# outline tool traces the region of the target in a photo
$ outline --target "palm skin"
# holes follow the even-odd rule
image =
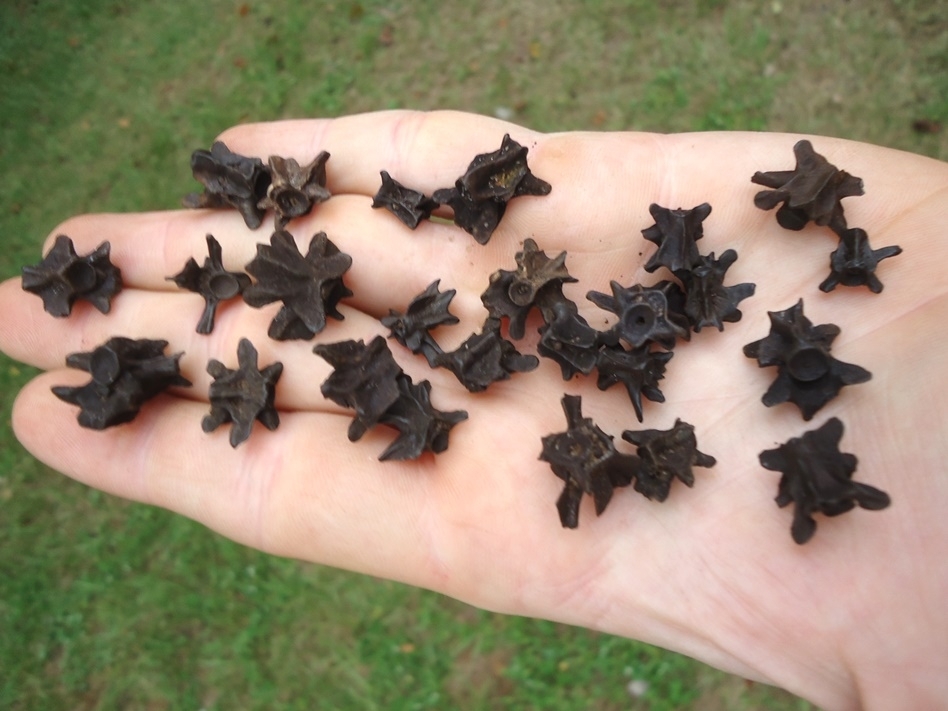
[[[15,434],[38,459],[92,487],[180,512],[237,541],[271,552],[425,586],[488,609],[563,621],[661,644],[730,671],[783,686],[827,708],[931,708],[948,694],[947,527],[948,480],[942,463],[948,459],[948,371],[939,352],[948,311],[943,265],[948,263],[948,166],[922,157],[836,139],[813,137],[814,149],[866,183],[866,196],[844,200],[849,226],[866,228],[874,248],[899,243],[905,253],[879,266],[884,293],[845,287],[819,292],[837,239],[824,227],[789,233],[753,204],[753,172],[791,168],[794,136],[758,134],[539,134],[492,119],[464,114],[391,112],[336,119],[241,126],[220,137],[238,154],[306,159],[328,149],[330,200],[288,226],[303,248],[319,229],[353,257],[342,323],[334,321],[313,341],[275,342],[264,334],[279,305],[256,310],[239,303],[224,306],[209,337],[194,332],[203,301],[166,281],[191,257],[202,260],[207,232],[220,240],[227,269],[242,269],[268,235],[269,223],[251,233],[234,210],[78,216],[53,231],[72,236],[81,255],[108,239],[126,285],[107,316],[79,303],[69,319],[52,319],[15,278],[0,286],[0,348],[12,357],[50,371],[25,386],[14,407]],[[314,343],[387,334],[377,320],[391,308],[402,309],[434,279],[458,292],[450,308],[462,321],[435,334],[450,349],[479,327],[486,314],[479,299],[493,270],[515,268],[514,254],[529,236],[550,256],[567,249],[567,268],[579,281],[563,288],[594,327],[612,317],[584,298],[587,291],[660,279],[642,269],[654,249],[640,234],[651,223],[649,204],[689,208],[705,202],[714,206],[698,246],[703,254],[734,248],[740,255],[724,283],[756,282],[756,294],[741,303],[742,320],[678,344],[661,385],[666,403],[647,403],[641,426],[622,387],[600,393],[592,376],[565,382],[551,360],[475,395],[393,342],[396,359],[415,380],[431,379],[435,407],[468,410],[470,418],[453,429],[448,451],[413,462],[377,462],[393,433],[378,427],[353,444],[345,437],[351,415],[321,397],[319,386],[331,369],[311,351]],[[584,500],[578,530],[562,529],[554,506],[562,484],[539,458],[541,436],[565,429],[562,393],[582,395],[584,413],[617,439],[623,429],[668,428],[679,417],[695,426],[700,449],[718,459],[713,469],[697,469],[694,489],[676,484],[664,505],[620,489],[600,519]],[[452,183],[475,154],[494,150],[505,132],[529,148],[531,170],[554,186],[550,196],[517,198],[485,247],[452,225],[428,222],[412,233],[386,211],[369,209],[382,171],[426,194]],[[97,433],[78,427],[75,410],[54,398],[49,386],[82,383],[85,374],[63,369],[66,354],[94,347],[112,335],[168,339],[193,386],[149,402],[134,423]],[[789,539],[791,512],[774,506],[778,474],[761,469],[757,454],[819,425],[833,415],[846,423],[841,449],[860,458],[855,478],[889,492],[893,504],[881,513],[858,510],[836,519],[821,517],[815,538],[803,547]],[[841,326],[832,354],[873,372],[871,382],[846,388],[807,424],[791,404],[766,409],[759,400],[776,373],[743,356],[742,346],[769,333],[768,311],[784,310],[802,297],[809,320]],[[237,449],[230,448],[226,428],[203,434],[210,357],[234,367],[238,340],[246,335],[258,347],[260,367],[280,359],[285,369],[276,391],[282,425],[272,433],[260,427]],[[530,321],[519,351],[534,353],[537,323]]]

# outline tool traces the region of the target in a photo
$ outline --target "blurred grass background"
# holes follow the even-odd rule
[[[935,0],[891,0],[876,2],[701,0],[658,4],[644,0],[588,2],[376,2],[87,0],[81,2],[2,0],[0,15],[0,276],[9,277],[40,258],[40,243],[58,222],[75,213],[173,208],[194,185],[188,167],[190,153],[236,122],[332,115],[386,108],[454,108],[496,115],[542,130],[785,130],[844,136],[948,159],[948,55],[948,6]],[[12,400],[31,369],[0,357],[0,709],[650,709],[805,709],[810,705],[785,693],[716,672],[688,658],[634,642],[540,621],[492,615],[426,591],[255,553],[166,512],[117,500],[69,481],[32,460],[14,440],[9,423]]]

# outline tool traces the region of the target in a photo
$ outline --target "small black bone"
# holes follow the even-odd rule
[[[703,236],[703,220],[707,218],[713,208],[707,202],[690,209],[668,209],[653,203],[648,209],[657,223],[641,232],[645,239],[658,245],[658,250],[649,260],[644,268],[650,273],[663,266],[673,272],[694,267],[698,264],[699,253],[695,242]]]
[[[88,372],[92,377],[89,383],[79,387],[54,386],[51,391],[61,400],[80,407],[78,421],[81,426],[97,430],[128,422],[135,418],[143,403],[172,386],[190,386],[191,382],[180,375],[179,363],[182,353],[167,357],[163,352],[169,342],[160,340],[113,337],[92,351],[70,354],[66,360],[67,366]]]
[[[219,361],[212,359],[207,363],[207,371],[214,379],[209,388],[210,413],[202,419],[202,430],[208,434],[224,423],[233,423],[229,435],[229,443],[235,448],[249,438],[254,421],[260,421],[268,430],[275,430],[279,424],[279,416],[274,403],[276,384],[283,371],[283,363],[277,362],[258,370],[258,353],[250,341],[243,337],[237,346],[238,368],[231,370]]]
[[[627,288],[615,281],[610,281],[613,297],[600,292],[591,291],[587,293],[587,298],[598,306],[619,316],[617,323],[601,338],[607,345],[614,345],[621,339],[633,348],[637,348],[649,342],[653,342],[669,350],[673,349],[677,338],[690,340],[690,329],[686,321],[671,311],[665,290],[670,286],[643,287],[640,283]],[[669,286],[671,281],[662,283]]]
[[[816,153],[808,140],[800,140],[793,147],[797,165],[793,170],[758,172],[751,177],[752,182],[773,189],[758,192],[754,198],[754,204],[760,209],[769,210],[781,204],[776,214],[777,223],[788,230],[802,230],[810,220],[821,226],[828,226],[839,234],[846,230],[846,221],[841,203],[841,198],[864,195],[862,180],[836,168],[821,155]]]
[[[403,223],[412,230],[416,229],[422,220],[430,218],[432,211],[439,206],[438,202],[420,192],[408,188],[392,178],[388,171],[381,171],[382,184],[373,199],[372,208],[386,208]]]
[[[362,340],[351,340],[334,343],[316,345],[312,350],[327,361],[335,369],[320,387],[323,396],[339,405],[355,410],[355,417],[348,430],[349,441],[356,441],[361,438],[365,431],[379,422],[385,413],[399,397],[399,390],[396,379],[402,372],[392,355],[383,337],[377,336],[366,346]]]
[[[282,299],[283,307],[271,323],[268,334],[276,340],[300,339],[307,340],[325,328],[328,315],[341,321],[344,317],[336,308],[338,301],[353,294],[345,285],[342,277],[352,264],[352,257],[342,252],[329,240],[324,232],[317,233],[311,240],[305,258],[299,251],[292,235],[285,231],[278,231],[271,236],[270,245],[258,244],[256,256],[245,268],[258,281],[244,290],[243,297],[247,304],[257,308]]]
[[[674,272],[684,285],[685,296],[684,311],[694,331],[699,332],[703,327],[712,326],[722,332],[725,322],[738,322],[743,315],[737,306],[740,302],[755,293],[756,285],[752,283],[744,283],[732,286],[724,286],[723,282],[727,270],[737,259],[736,250],[728,249],[716,260],[713,252],[706,256],[700,256],[697,264],[689,269]]]
[[[903,250],[898,246],[889,246],[874,250],[870,246],[867,233],[859,228],[852,228],[843,231],[840,235],[840,242],[836,250],[831,254],[830,263],[831,274],[818,286],[823,292],[832,291],[839,284],[846,286],[867,286],[872,293],[880,293],[884,286],[875,274],[878,263],[884,259],[900,254]]]
[[[882,510],[890,504],[890,498],[886,493],[872,486],[852,481],[852,476],[858,463],[855,455],[839,452],[839,444],[845,428],[838,418],[831,418],[818,429],[809,431],[775,448],[759,453],[760,465],[769,470],[782,472],[775,501],[781,508],[792,502],[795,506],[791,534],[796,544],[804,544],[812,538],[817,526],[812,514],[819,512],[831,517],[853,510],[856,505],[868,510]]]
[[[422,353],[431,367],[436,367],[437,359],[443,351],[429,332],[438,326],[458,323],[458,318],[449,312],[449,305],[457,291],[453,289],[439,292],[440,280],[435,280],[423,292],[413,298],[404,314],[390,309],[389,314],[381,319],[382,324],[390,329],[391,337],[415,354]]]
[[[515,254],[517,269],[513,271],[499,270],[490,276],[490,285],[481,296],[482,302],[493,318],[509,318],[509,333],[512,338],[519,339],[525,335],[525,323],[530,310],[536,306],[542,311],[552,309],[554,304],[566,299],[562,293],[562,284],[578,281],[568,273],[565,265],[566,251],[553,258],[548,257],[545,252],[539,250],[537,243],[529,237],[523,242],[523,249]]]
[[[206,239],[209,255],[205,260],[203,266],[199,266],[193,258],[189,259],[180,273],[167,279],[175,282],[179,287],[202,295],[205,301],[205,307],[196,329],[197,333],[208,334],[212,332],[217,308],[220,302],[239,296],[251,283],[250,277],[241,272],[231,272],[224,269],[222,262],[222,252],[220,244],[211,234],[207,234]]]
[[[456,183],[455,187],[436,190],[433,195],[433,199],[440,204],[447,205],[452,208],[454,215],[454,223],[473,236],[479,244],[487,244],[503,216],[506,209],[506,203],[492,200],[476,201],[464,190],[460,178]]]
[[[443,367],[453,372],[461,384],[471,392],[480,392],[496,381],[508,379],[512,373],[533,371],[538,365],[539,361],[535,356],[520,354],[511,342],[503,338],[500,332],[500,320],[493,318],[487,318],[480,334],[473,334],[454,351],[443,353],[435,358],[435,366]]]
[[[656,384],[663,378],[666,364],[674,354],[670,351],[653,351],[648,343],[635,349],[627,350],[620,345],[602,346],[597,353],[596,367],[598,374],[597,385],[600,390],[605,390],[618,383],[623,384],[628,393],[639,422],[643,422],[642,395],[654,402],[665,402],[665,397]]]
[[[504,214],[508,202],[515,197],[526,195],[547,195],[551,190],[550,184],[534,176],[527,165],[526,158],[528,149],[510,138],[508,133],[504,138],[500,149],[491,153],[476,155],[464,175],[456,180],[454,187],[437,190],[432,197],[438,204],[448,204],[454,211],[454,220],[457,225],[472,235],[478,243],[486,245]]]
[[[458,423],[467,419],[468,415],[465,411],[442,412],[431,406],[430,397],[431,384],[426,379],[415,385],[407,375],[401,373],[396,380],[399,392],[399,397],[380,419],[381,423],[395,428],[400,434],[379,456],[380,461],[417,459],[426,451],[438,454],[446,450],[449,444],[449,432]]]
[[[835,324],[813,325],[803,314],[803,302],[801,298],[793,307],[779,312],[767,312],[771,322],[771,331],[767,337],[745,345],[743,351],[748,358],[756,358],[760,367],[778,366],[778,376],[763,397],[762,402],[769,407],[788,401],[796,404],[807,422],[824,405],[835,397],[843,386],[867,382],[872,373],[859,366],[842,362],[829,355],[831,344],[840,331]]]
[[[340,405],[356,410],[356,416],[349,428],[348,436],[351,441],[359,439],[368,428],[376,424],[388,425],[398,430],[399,435],[380,456],[380,460],[416,459],[426,451],[440,453],[447,449],[450,429],[457,423],[468,418],[465,411],[443,412],[435,409],[430,402],[430,384],[427,380],[415,385],[395,362],[384,337],[376,336],[367,347],[361,340],[318,345],[312,350],[330,363],[335,369],[320,388],[325,396]]]
[[[74,303],[78,300],[86,300],[102,313],[109,313],[111,306],[111,300],[122,288],[121,271],[110,262],[110,242],[104,242],[92,252],[81,257],[76,254],[72,240],[67,235],[58,235],[53,247],[39,264],[22,268],[22,289],[42,297],[45,311],[56,317],[70,316]]]
[[[651,500],[665,501],[669,494],[671,485],[676,477],[689,487],[694,485],[693,466],[712,467],[716,462],[715,458],[698,451],[693,426],[677,418],[674,427],[669,430],[661,430],[623,431],[622,439],[637,445],[637,453],[642,463],[635,480],[634,489]]]
[[[578,373],[585,375],[589,374],[597,364],[599,341],[602,334],[590,326],[583,317],[579,315],[576,304],[562,296],[558,299],[551,299],[543,309],[544,325],[539,329],[540,339],[537,345],[538,353],[555,361],[560,365],[563,379],[568,380]]]
[[[291,219],[308,214],[315,204],[328,200],[332,195],[326,187],[327,179],[326,164],[330,156],[328,152],[322,150],[310,164],[301,167],[295,159],[276,156],[270,156],[269,163],[272,180],[264,198],[259,201],[258,206],[261,210],[273,209],[275,214],[274,227],[276,231],[283,230]]]
[[[251,229],[259,228],[265,211],[257,205],[264,198],[271,183],[270,172],[259,158],[250,158],[232,152],[223,142],[217,141],[212,146],[210,151],[196,150],[191,157],[191,166],[194,178],[204,185],[204,192],[187,194],[182,202],[188,208],[211,208],[234,207],[240,212],[247,226]]]
[[[566,483],[556,505],[562,526],[575,529],[578,525],[579,509],[583,494],[590,494],[593,498],[597,515],[601,515],[611,500],[615,488],[629,485],[640,469],[641,463],[637,457],[619,452],[615,449],[613,438],[602,430],[589,418],[582,417],[580,396],[564,395],[561,402],[567,421],[567,430],[543,437],[540,459],[549,463],[555,475]]]
[[[540,196],[549,194],[551,190],[550,184],[532,174],[526,160],[528,149],[512,139],[509,134],[505,134],[500,148],[495,152],[477,155],[469,165],[467,170],[460,180],[465,190],[476,201],[492,200],[506,202],[515,197],[527,195]]]

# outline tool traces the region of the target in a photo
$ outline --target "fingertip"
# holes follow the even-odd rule
[[[48,368],[50,364],[38,362],[39,350],[42,343],[38,334],[49,330],[40,326],[43,319],[59,322],[67,320],[53,317],[45,312],[42,299],[23,290],[21,277],[15,277],[0,283],[0,351],[18,361],[34,365],[44,365]]]
[[[52,371],[38,376],[24,385],[14,400],[11,415],[12,429],[17,439],[32,456],[46,464],[72,477],[73,472],[66,471],[67,463],[75,461],[82,431],[76,419],[77,409],[66,405],[53,394],[52,387],[60,385],[72,386],[81,384],[82,374],[66,371]]]
[[[436,111],[393,110],[360,114],[330,119],[309,119],[247,124],[227,129],[218,136],[233,152],[266,160],[272,154],[295,158],[301,162],[311,160],[319,151],[326,150],[331,156],[327,168],[329,187],[334,194],[347,193],[374,195],[380,184],[380,171],[385,170],[402,183],[427,193],[453,183],[464,171],[475,155],[497,150],[506,132],[521,143],[526,141],[532,146],[540,134],[532,130],[491,117],[455,111]]]
[[[0,299],[2,299],[5,306],[14,295],[18,295],[23,291],[22,286],[22,278],[19,276],[15,276],[0,282]]]
[[[162,396],[146,401],[132,422],[97,430],[80,426],[78,419],[80,408],[59,399],[51,389],[56,386],[78,387],[88,381],[88,374],[76,371],[60,369],[41,374],[26,384],[14,400],[11,417],[14,434],[31,455],[53,469],[80,482],[117,496],[172,508],[173,495],[156,476],[148,477],[149,470],[160,471],[164,460],[170,456],[167,450],[155,446],[156,439],[175,443],[176,456],[191,457],[206,464],[208,458],[188,447],[189,437],[181,435],[186,424],[205,408],[199,404]]]

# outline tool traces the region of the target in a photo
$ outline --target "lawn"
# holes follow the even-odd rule
[[[588,2],[359,2],[92,0],[77,2],[6,0],[0,7],[0,240],[0,277],[10,277],[40,258],[40,243],[64,218],[80,212],[173,209],[193,184],[188,155],[234,123],[291,117],[328,116],[385,108],[454,108],[501,116],[540,130],[782,130],[838,135],[948,159],[948,7],[922,0],[858,3],[703,0],[661,4],[643,0]],[[166,511],[118,500],[70,481],[36,462],[14,441],[9,421],[14,394],[33,372],[27,367],[0,357],[0,709],[593,709],[804,709],[810,705],[786,693],[726,675],[682,656],[635,642],[546,622],[493,615],[431,592],[250,551]]]

